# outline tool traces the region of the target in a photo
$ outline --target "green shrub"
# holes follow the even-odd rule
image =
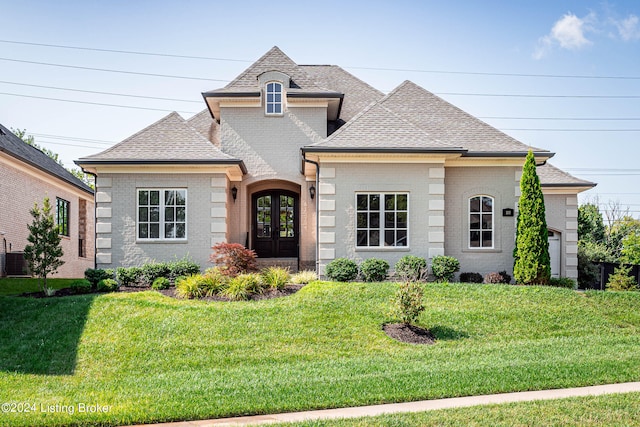
[[[164,277],[160,277],[156,279],[155,279],[151,287],[152,289],[157,290],[161,290],[168,289],[170,286],[170,280]]]
[[[116,269],[116,278],[122,286],[135,286],[139,284],[142,280],[142,268],[138,267],[130,267],[126,268],[124,267],[120,267]]]
[[[464,272],[460,274],[459,281],[463,283],[483,283],[483,277],[480,273],[470,272]]]
[[[427,262],[425,258],[412,255],[405,255],[394,265],[395,273],[399,279],[406,281],[417,281],[424,280],[427,275]]]
[[[433,275],[434,275],[437,281],[443,282],[447,282],[452,280],[454,276],[455,272],[459,271],[460,266],[459,262],[456,258],[448,256],[439,255],[433,258],[431,267]]]
[[[391,301],[392,305],[391,312],[391,316],[403,323],[409,325],[416,322],[421,312],[425,310],[425,308],[422,302],[423,298],[423,290],[420,284],[416,282],[407,282],[400,285],[400,287]]]
[[[627,266],[620,264],[620,266],[615,268],[614,274],[610,275],[608,281],[606,285],[606,290],[619,291],[635,291],[639,290],[638,285],[634,277],[630,275],[632,267],[631,265]]]
[[[358,273],[358,269],[357,265],[354,261],[344,258],[337,258],[330,262],[326,267],[326,274],[329,279],[334,281],[345,282],[351,281],[356,278]]]
[[[113,292],[117,290],[118,288],[118,283],[116,280],[109,278],[105,278],[107,279],[103,279],[98,282],[97,287],[98,292]]]
[[[285,285],[290,282],[291,276],[288,268],[276,267],[268,267],[261,272],[262,280],[265,286],[276,290],[280,290],[284,289]]]
[[[503,281],[500,283],[510,284],[511,282],[511,277],[507,272],[506,270],[503,270],[497,273],[501,276],[502,276]]]
[[[187,276],[200,273],[200,266],[194,261],[187,257],[182,258],[182,259],[171,262],[167,264],[169,271],[168,277],[171,279],[181,276]]]
[[[229,281],[229,277],[224,275],[218,268],[213,268],[207,270],[204,275],[201,276],[201,281],[200,281],[203,291],[206,296],[213,296],[221,293],[227,286]]]
[[[317,280],[317,275],[315,271],[309,270],[305,270],[294,274],[291,278],[291,282],[297,284],[308,284],[309,282]]]
[[[141,278],[142,282],[146,285],[151,285],[157,278],[162,277],[168,277],[170,272],[169,264],[165,263],[151,263],[143,266],[142,269]]]
[[[80,279],[71,283],[69,287],[75,294],[83,294],[90,293],[92,290],[92,286],[90,282],[88,280],[84,279]]]
[[[86,269],[84,273],[85,279],[89,281],[93,289],[96,289],[99,282],[104,279],[113,279],[113,270],[93,269]]]
[[[360,271],[362,275],[365,282],[380,282],[385,280],[387,276],[389,268],[389,263],[385,260],[373,258],[370,258],[361,263],[360,267]]]
[[[558,287],[570,289],[575,289],[576,287],[576,283],[573,279],[565,277],[561,277],[557,278],[551,277],[547,285],[554,287]]]
[[[201,275],[190,275],[179,281],[176,281],[175,288],[175,293],[176,297],[186,299],[200,298],[203,297],[205,292],[201,283]]]
[[[244,273],[230,279],[227,287],[219,294],[226,297],[233,301],[248,300],[251,295],[261,293],[264,288],[260,274],[250,273]]]

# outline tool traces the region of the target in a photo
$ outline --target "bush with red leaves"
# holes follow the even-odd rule
[[[242,244],[221,242],[212,247],[214,252],[209,260],[217,265],[222,273],[228,276],[235,276],[242,273],[257,271],[256,255],[255,251],[245,248]]]

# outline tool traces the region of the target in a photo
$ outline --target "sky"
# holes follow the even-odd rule
[[[517,1],[347,1],[165,1],[17,1],[0,0],[0,123],[13,129],[25,129],[41,145],[58,153],[66,166],[74,167],[73,160],[102,151],[176,110],[186,119],[206,108],[200,93],[222,87],[275,45],[299,64],[336,64],[385,93],[407,80],[412,81],[524,143],[556,153],[551,163],[579,177],[599,184],[593,189],[580,195],[581,202],[599,202],[604,212],[614,203],[640,218],[640,35],[640,2],[635,0]]]

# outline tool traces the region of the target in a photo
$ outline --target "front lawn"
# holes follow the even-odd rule
[[[41,290],[40,285],[40,279],[34,278],[0,278],[0,296],[19,295],[25,293],[37,292]],[[59,289],[67,287],[73,282],[79,279],[70,279],[48,278],[47,283],[48,287],[52,289]]]
[[[499,285],[427,284],[425,291],[426,310],[420,317],[420,325],[431,329],[439,341],[433,346],[402,344],[387,337],[381,329],[389,310],[388,302],[398,286],[393,284],[344,284],[315,282],[289,297],[270,300],[231,303],[175,300],[155,292],[105,294],[43,299],[0,297],[0,396],[2,401],[35,403],[35,411],[28,413],[0,413],[0,425],[112,425],[233,416],[505,392],[635,381],[640,380],[640,293],[579,292],[564,289]],[[102,412],[79,412],[88,405],[100,405]]]

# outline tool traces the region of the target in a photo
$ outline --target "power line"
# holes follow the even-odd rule
[[[84,93],[107,95],[137,98],[156,100],[174,101],[181,102],[197,103],[201,105],[202,101],[198,101],[182,99],[137,95],[108,92],[87,90],[83,90],[74,88],[69,88],[50,86],[30,84],[14,82],[4,81],[0,81],[0,83],[5,84],[15,85],[39,88],[69,91]]]
[[[56,139],[72,141],[85,142],[98,144],[102,144],[111,145],[117,143],[113,141],[100,140],[84,138],[65,136],[54,135],[48,134],[44,134],[28,132],[30,136],[31,135],[35,137],[40,137]]]
[[[72,100],[46,97],[27,95],[10,93],[0,92],[0,95],[6,95],[11,96],[31,98],[49,100],[64,102],[84,104],[92,105],[113,107],[134,109],[141,110],[157,111],[166,112],[172,112],[174,111],[189,114],[196,114],[197,112],[190,111],[174,110],[162,109],[154,108],[123,105],[102,103],[83,101]]]
[[[41,62],[22,60],[7,58],[0,58],[0,60],[14,62],[49,66],[96,71],[116,73],[137,75],[170,78],[193,80],[224,82],[228,82],[231,80],[215,79],[199,77],[184,76],[170,75],[151,73],[136,72],[132,71],[120,70],[106,69],[72,65]]]
[[[587,79],[608,79],[631,80],[640,80],[640,76],[618,76],[596,75],[572,75],[550,74],[514,73],[481,72],[467,71],[433,70],[394,68],[354,66],[345,66],[341,68],[380,71],[409,72],[438,74],[467,75],[510,77],[558,78]],[[116,53],[123,54],[151,56],[218,61],[251,63],[256,61],[249,60],[185,55],[149,52],[120,50],[63,45],[28,42],[12,40],[0,40],[0,43],[6,43],[47,47],[79,50]]]
[[[489,97],[507,97],[530,98],[556,98],[579,99],[639,99],[640,95],[549,95],[527,94],[502,94],[480,93],[445,92],[437,92],[436,95],[472,96]]]
[[[560,121],[636,121],[640,120],[640,117],[632,118],[633,117],[615,118],[590,118],[568,117],[517,117],[495,116],[476,116],[477,118],[485,120],[485,119],[508,120],[537,120]]]
[[[221,58],[198,56],[182,55],[176,54],[158,53],[135,51],[118,50],[112,49],[93,48],[73,46],[39,43],[8,40],[0,40],[1,43],[6,43],[37,46],[59,48],[79,50],[104,52],[126,54],[152,56],[190,59],[209,60],[234,62],[253,62],[249,60],[245,60],[225,58]]]

